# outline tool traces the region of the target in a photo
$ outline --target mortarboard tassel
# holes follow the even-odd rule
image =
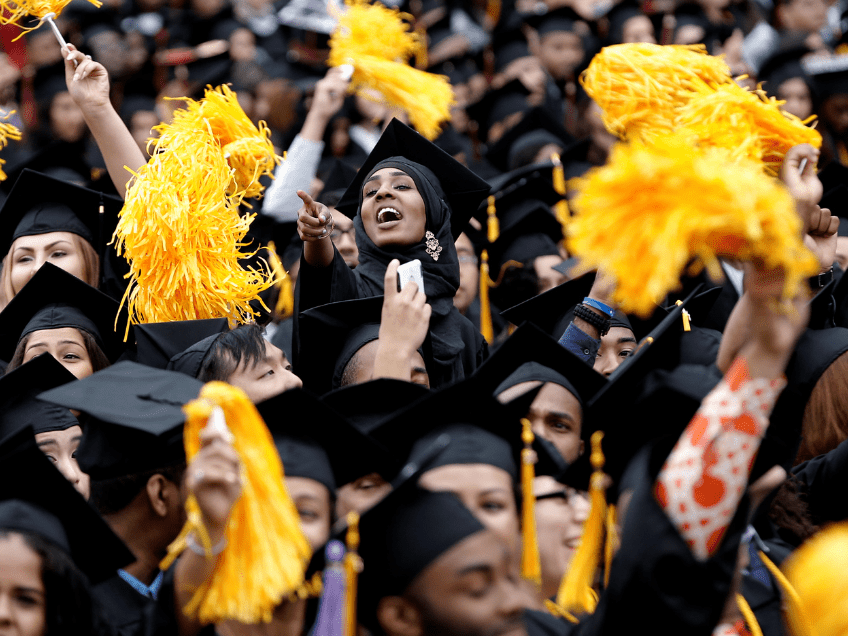
[[[819,271],[817,260],[801,241],[802,226],[791,195],[782,184],[764,173],[761,165],[746,159],[731,161],[726,151],[716,148],[698,150],[681,136],[673,135],[656,139],[651,145],[636,141],[614,146],[606,166],[591,170],[581,184],[581,192],[573,201],[576,213],[569,225],[568,251],[579,258],[584,271],[602,266],[616,282],[613,299],[623,312],[648,317],[659,300],[678,287],[684,269],[693,275],[705,267],[714,279],[723,279],[719,257],[748,261],[759,260],[768,268],[782,268],[786,275],[783,298],[791,298],[805,279]]]
[[[563,236],[564,241],[567,237],[567,228],[570,217],[570,213],[568,204],[565,198],[567,192],[563,166],[559,154],[553,152],[550,159],[554,165],[552,173],[553,187],[556,192],[561,195],[562,199],[554,205],[554,213],[562,228]]]
[[[737,593],[736,596],[737,605],[752,636],[763,636],[763,633],[753,611],[747,601],[742,594]]]
[[[139,170],[128,190],[114,238],[118,254],[124,256],[130,264],[130,283],[122,303],[127,301],[131,324],[226,317],[232,322],[247,323],[257,314],[249,303],[276,282],[274,276],[262,270],[242,267],[241,262],[257,252],[244,252],[244,239],[255,215],[240,215],[239,204],[262,193],[259,176],[271,174],[279,161],[270,142],[270,131],[262,121],[257,129],[239,106],[236,95],[226,85],[214,89],[208,88],[202,101],[187,100],[188,107],[175,112],[172,124],[160,124],[150,161]]]
[[[217,421],[215,413],[224,414],[220,421],[232,431],[234,446],[242,461],[242,492],[232,509],[226,530],[226,546],[220,554],[213,574],[197,591],[183,611],[205,625],[231,619],[248,624],[270,621],[274,608],[303,583],[306,564],[311,554],[310,546],[302,532],[297,510],[285,487],[283,468],[271,436],[255,407],[242,390],[222,382],[210,382],[202,387],[199,398],[183,407],[187,415],[184,433],[186,456],[189,463],[200,449],[200,433],[202,428]],[[203,525],[198,504],[192,495],[186,501],[187,521],[181,533],[170,546],[161,568],[166,569],[187,545],[187,538],[191,532],[206,549],[210,549],[209,537]]]
[[[684,332],[688,332],[691,331],[690,314],[686,309],[683,309],[681,313],[682,320],[683,324]],[[679,306],[683,304],[683,301],[677,300],[675,304]]]
[[[757,552],[763,563],[778,583],[783,593],[782,598],[788,625],[793,636],[834,636],[845,634],[848,624],[844,611],[835,610],[844,599],[844,593],[845,547],[848,543],[848,526],[843,522],[831,526],[818,533],[793,552],[784,564],[785,574],[761,551]],[[803,599],[796,586],[803,591]]]
[[[592,451],[590,460],[594,470],[590,482],[590,514],[585,524],[580,544],[564,577],[557,595],[556,604],[564,609],[578,615],[594,612],[597,604],[597,596],[593,589],[594,580],[603,549],[603,537],[605,521],[607,516],[605,490],[608,477],[603,473],[604,457],[601,447],[604,432],[596,431],[591,438]]]
[[[480,315],[480,331],[487,343],[491,343],[494,338],[493,327],[491,312],[491,305],[489,299],[489,289],[491,282],[489,273],[488,252],[484,249],[481,254],[479,281]]]
[[[607,512],[605,520],[604,570],[604,586],[608,587],[612,560],[616,553],[620,544],[620,539],[616,523],[617,521],[617,513],[616,506],[611,503],[607,505]]]
[[[523,417],[521,421],[522,429],[521,435],[524,446],[521,453],[522,522],[522,548],[521,571],[523,578],[534,583],[537,587],[541,587],[541,566],[536,527],[535,510],[535,498],[533,490],[533,483],[535,476],[536,453],[532,448],[534,437],[529,420]]]
[[[340,541],[333,540],[328,543],[325,551],[327,562],[323,575],[323,589],[314,628],[312,632],[313,636],[345,636],[344,629],[344,612],[346,596],[346,576],[344,563],[346,551],[343,545]]]
[[[413,16],[386,7],[379,3],[370,4],[365,0],[347,0],[345,13],[339,16],[338,26],[330,38],[329,66],[353,65],[354,70],[351,79],[351,89],[355,92],[367,87],[380,92],[390,106],[405,110],[413,127],[431,141],[439,135],[441,123],[450,120],[450,108],[454,101],[453,91],[448,78],[419,70],[407,64],[411,57],[426,54],[425,40],[417,33],[411,30],[408,21],[413,21]]]
[[[489,24],[493,27],[498,24],[500,19],[502,8],[501,0],[487,0],[486,5],[486,16],[489,20]]]
[[[498,239],[500,235],[499,226],[499,221],[496,214],[495,197],[494,195],[489,195],[487,202],[487,237],[489,244],[495,243]]]
[[[359,513],[352,511],[347,514],[348,529],[346,535],[347,550],[344,563],[345,579],[344,626],[343,636],[357,636],[357,616],[356,612],[357,598],[357,578],[363,567],[362,561],[358,554],[358,549],[360,540],[359,533]]]
[[[20,141],[22,137],[21,131],[13,125],[7,122],[0,122],[0,149],[5,148],[10,140]],[[2,166],[6,163],[5,160],[0,159],[0,181],[5,181],[8,177],[2,169]],[[16,111],[10,111],[3,117],[8,118]]]
[[[66,49],[67,44],[55,24],[54,19],[58,17],[71,0],[0,0],[0,24],[14,24],[23,30],[15,39],[15,41],[25,34],[38,28],[45,21],[49,24],[60,45]],[[34,27],[24,27],[17,23],[28,16],[36,17],[40,20]],[[99,9],[103,5],[99,0],[86,0]]]
[[[279,290],[277,301],[274,310],[275,315],[281,319],[285,319],[289,317],[293,314],[294,304],[294,290],[291,278],[284,268],[281,260],[278,255],[274,241],[269,241],[266,247],[269,253],[269,257],[268,261],[277,283],[276,284]]]

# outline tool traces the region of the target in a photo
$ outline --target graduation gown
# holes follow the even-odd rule
[[[145,629],[145,611],[156,601],[142,595],[117,575],[92,587],[92,594],[101,606],[107,622],[113,627],[117,636],[143,636]]]
[[[803,463],[793,469],[793,473],[799,485],[799,489],[806,497],[810,513],[814,522],[819,525],[848,519],[848,503],[846,499],[843,486],[848,476],[848,439],[833,450]]]

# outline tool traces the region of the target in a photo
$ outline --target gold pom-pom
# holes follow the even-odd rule
[[[410,29],[411,16],[386,7],[378,2],[370,4],[365,0],[347,0],[345,13],[340,16],[338,25],[330,39],[330,53],[328,62],[330,66],[352,65],[354,69],[350,87],[355,92],[368,88],[378,91],[391,106],[405,110],[409,116],[411,125],[422,135],[431,140],[436,138],[440,131],[440,124],[450,119],[450,108],[454,101],[453,92],[447,77],[424,72],[407,65],[413,55],[420,58],[427,53],[422,35]]]
[[[794,115],[781,111],[779,107],[785,103],[768,96],[760,89],[751,92],[735,83],[731,83],[706,91],[679,109],[674,127],[683,134],[690,135],[701,146],[719,147],[728,150],[733,157],[743,157],[762,162],[764,167],[770,174],[777,176],[785,154],[791,147],[806,143],[820,149],[822,140],[820,133]]]
[[[19,141],[22,137],[21,131],[13,125],[7,122],[0,122],[0,149],[6,148],[10,140],[14,140]],[[6,180],[7,176],[1,167],[6,163],[4,159],[0,159],[0,181]],[[14,110],[5,115],[6,119],[14,113]]]
[[[638,139],[647,140],[672,130],[679,109],[705,90],[732,83],[729,67],[722,59],[708,55],[703,45],[684,46],[636,43],[608,46],[595,56],[580,79],[589,96],[602,108],[604,124],[609,131],[623,139]]]
[[[648,145],[636,141],[613,148],[607,165],[589,172],[574,203],[577,213],[569,225],[568,251],[581,259],[583,270],[601,267],[617,281],[613,297],[623,312],[649,316],[658,301],[679,286],[679,278],[690,261],[693,274],[705,266],[715,279],[723,276],[718,257],[761,262],[768,268],[784,268],[786,275],[784,295],[791,298],[805,278],[818,273],[817,259],[803,244],[801,237],[802,225],[791,196],[782,184],[764,173],[760,164],[743,159],[733,163],[725,150],[714,148],[699,152],[680,136],[668,136]]]
[[[30,27],[24,27],[17,23],[28,15],[42,20],[51,13],[54,17],[58,17],[71,0],[0,0],[0,24],[15,24],[22,29],[22,33],[18,37],[39,27],[41,21]],[[103,3],[98,0],[86,0],[99,9]]]
[[[233,92],[224,86],[215,90],[207,89],[205,98],[198,102],[188,100],[188,107],[175,113],[173,123],[157,126],[160,133],[150,160],[138,173],[130,186],[115,234],[116,248],[129,261],[131,282],[124,299],[129,305],[130,323],[140,323],[225,317],[234,322],[249,322],[256,313],[249,303],[276,282],[274,275],[265,271],[241,267],[240,260],[252,257],[256,253],[241,251],[254,215],[240,216],[239,205],[243,199],[261,194],[260,175],[271,174],[280,159],[274,154],[267,127],[256,128],[240,108]]]
[[[242,492],[231,510],[225,534],[227,544],[219,556],[212,576],[198,589],[184,611],[205,625],[231,619],[247,624],[270,621],[273,611],[284,598],[303,583],[306,564],[311,555],[311,549],[302,531],[297,510],[285,487],[283,468],[271,435],[255,407],[242,390],[222,382],[210,382],[204,386],[198,399],[184,406],[187,417],[184,433],[186,456],[189,463],[200,450],[200,434],[215,409],[219,407],[234,438],[233,444],[242,462]],[[170,547],[165,566],[185,549],[188,535],[192,532],[203,543],[208,543],[208,533],[203,525],[197,501],[190,495],[186,503],[187,521],[180,535]]]

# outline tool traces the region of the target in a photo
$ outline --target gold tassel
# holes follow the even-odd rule
[[[494,338],[493,327],[489,297],[490,280],[488,258],[488,252],[484,249],[481,255],[479,282],[480,310],[480,331],[487,343],[491,343]]]
[[[280,159],[274,153],[269,130],[262,122],[257,129],[239,106],[235,92],[224,86],[207,90],[202,101],[187,100],[188,108],[175,111],[173,123],[160,125],[150,161],[136,174],[129,188],[114,237],[117,252],[130,262],[130,283],[121,304],[127,302],[131,324],[224,317],[237,324],[251,321],[256,314],[250,303],[277,280],[262,269],[244,269],[239,261],[257,253],[241,251],[248,245],[243,241],[255,215],[240,216],[239,205],[246,199],[262,194],[259,177],[273,172]]]
[[[606,533],[604,551],[604,587],[608,587],[611,568],[611,564],[620,544],[620,540],[617,527],[617,512],[615,504],[608,504],[605,522],[605,531]]]
[[[684,331],[687,332],[691,331],[690,316],[689,312],[684,308],[681,313]],[[680,307],[684,302],[678,299],[675,304]]]
[[[494,195],[489,195],[487,202],[487,236],[489,244],[495,243],[498,239],[500,234],[499,225],[499,221],[496,214],[495,197]]]
[[[736,596],[737,605],[752,635],[753,636],[763,636],[763,633],[753,611],[747,601],[742,594],[737,593]]]
[[[58,17],[71,0],[0,0],[0,24],[6,25],[14,24],[23,30],[15,39],[16,40],[25,34],[38,28],[46,17],[53,13],[53,18]],[[18,24],[20,20],[29,16],[35,17],[39,19],[38,23],[31,27],[25,27]],[[86,0],[99,9],[103,5],[99,0]]]
[[[570,213],[566,197],[567,190],[563,167],[560,156],[556,153],[552,153],[551,160],[554,165],[552,173],[553,183],[554,190],[563,198],[554,205],[554,209],[555,215],[562,228],[563,240],[567,240],[567,229],[570,218]]]
[[[303,534],[296,508],[285,487],[283,468],[270,434],[255,407],[242,390],[222,382],[209,382],[202,388],[199,398],[183,407],[187,416],[184,433],[186,456],[189,464],[200,450],[200,433],[215,410],[219,407],[234,438],[233,444],[242,462],[242,492],[231,511],[225,535],[227,544],[217,559],[214,574],[200,586],[183,612],[206,625],[232,619],[247,624],[270,621],[274,610],[284,598],[303,584],[305,568],[311,554],[310,546]],[[208,550],[210,542],[195,497],[189,496],[186,503],[187,521],[181,533],[169,547],[161,568],[166,569],[185,548],[188,535],[192,533]]]
[[[0,149],[6,148],[10,140],[18,141],[22,139],[22,133],[17,127],[7,122],[0,122]],[[2,166],[6,163],[4,159],[0,159],[0,181],[5,181],[8,177],[2,169]],[[9,111],[3,118],[7,118],[14,114],[15,111]]]
[[[530,421],[522,417],[521,422],[522,430],[521,434],[524,447],[521,454],[522,523],[522,553],[521,570],[523,578],[534,583],[538,589],[541,585],[541,564],[536,529],[535,506],[535,498],[533,488],[533,482],[535,478],[535,470],[534,466],[537,460],[536,454],[532,447],[534,439]]]
[[[358,527],[359,519],[359,513],[352,511],[347,514],[348,529],[346,536],[346,551],[344,564],[345,576],[344,625],[343,636],[357,636],[357,616],[356,612],[357,598],[357,578],[363,567],[361,558],[357,552],[360,540]]]
[[[288,318],[293,314],[294,300],[294,293],[292,281],[289,273],[285,271],[281,260],[276,249],[274,241],[269,241],[266,247],[270,256],[268,260],[275,278],[277,281],[276,285],[279,291],[277,300],[274,310],[275,316],[280,319],[284,319]]]
[[[835,524],[815,535],[792,554],[784,565],[785,575],[762,551],[758,553],[763,563],[777,581],[783,592],[783,599],[787,620],[793,636],[842,636],[848,629],[848,621],[845,612],[839,610],[844,600],[844,595],[845,547],[848,536],[848,526],[844,523]]]
[[[816,257],[803,245],[801,223],[787,188],[764,173],[760,164],[744,159],[732,162],[726,151],[716,148],[698,151],[683,137],[672,135],[655,139],[651,146],[637,141],[615,146],[606,165],[589,172],[573,205],[576,212],[569,225],[568,252],[580,258],[580,271],[602,267],[616,282],[613,299],[623,312],[647,317],[654,311],[655,303],[677,287],[685,269],[694,274],[705,267],[714,279],[723,277],[719,258],[724,257],[748,262],[758,260],[768,268],[782,268],[786,275],[783,298],[792,298],[806,279],[819,271]]]
[[[338,26],[330,38],[329,66],[353,65],[354,70],[351,80],[351,92],[358,92],[366,88],[378,91],[390,106],[404,110],[409,117],[411,125],[427,139],[434,140],[440,134],[440,125],[450,119],[450,108],[455,102],[452,88],[447,77],[424,72],[407,65],[413,54],[423,60],[427,50],[424,38],[409,27],[414,16],[388,8],[377,2],[370,4],[365,0],[347,0],[345,12],[338,17]]]
[[[493,27],[499,23],[502,7],[501,0],[487,0],[486,5],[486,15],[490,25]]]
[[[590,514],[585,524],[581,542],[564,577],[557,595],[557,605],[578,615],[594,612],[597,605],[597,595],[593,589],[594,580],[603,547],[604,524],[607,517],[605,491],[607,476],[602,472],[604,461],[601,444],[604,435],[602,431],[596,431],[591,438],[592,451],[591,462],[594,470],[590,482]]]

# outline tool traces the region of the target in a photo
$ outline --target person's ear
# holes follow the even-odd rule
[[[585,450],[585,441],[581,439],[579,447],[579,450],[578,457],[583,455]]]
[[[160,474],[154,474],[147,480],[146,489],[150,505],[155,514],[164,518],[170,514],[175,503],[179,505],[179,487]]]
[[[412,603],[403,597],[395,596],[389,596],[380,600],[377,609],[377,619],[387,636],[423,636],[423,627],[420,612]]]

